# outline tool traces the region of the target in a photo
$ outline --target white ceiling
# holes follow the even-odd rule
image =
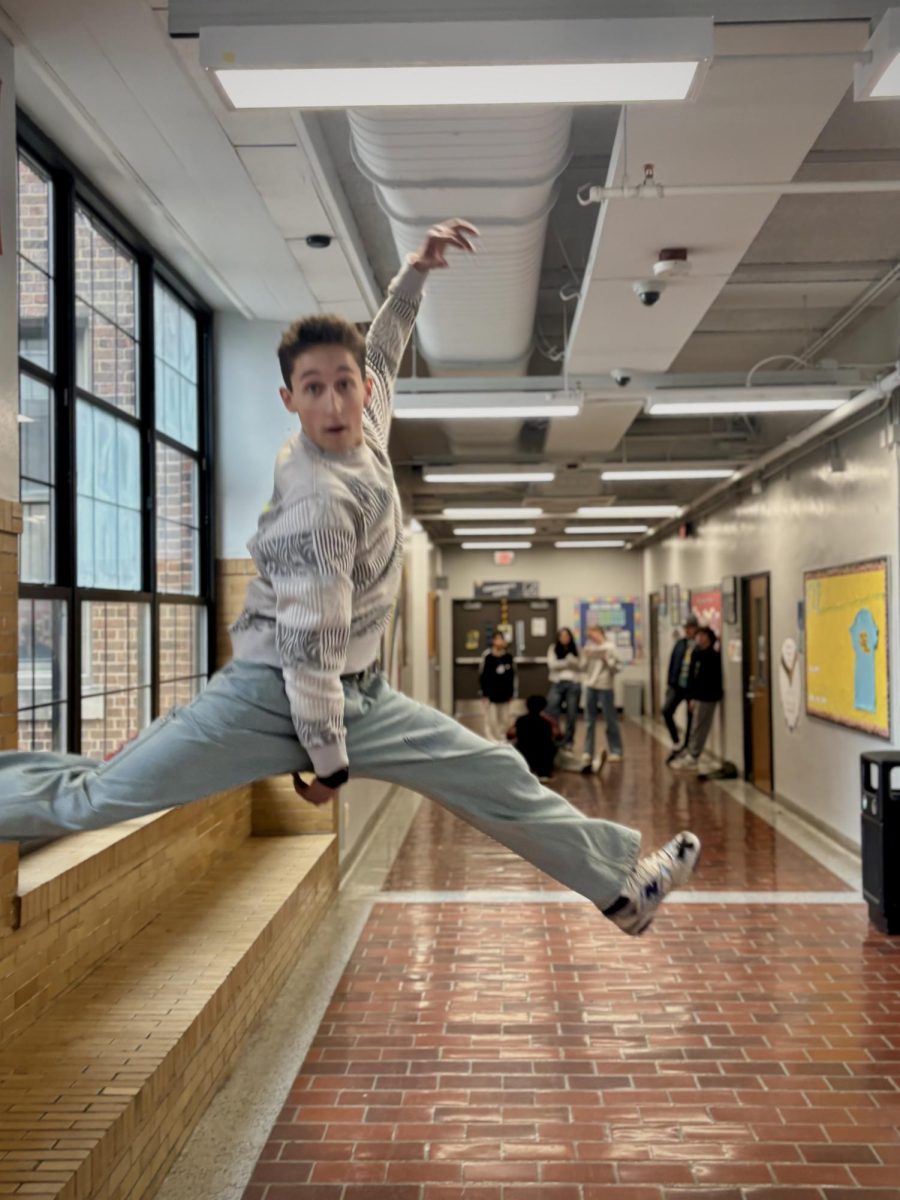
[[[803,424],[795,420],[654,421],[641,415],[641,401],[592,376],[618,365],[641,371],[727,373],[736,381],[763,357],[828,342],[830,326],[900,259],[900,195],[699,198],[580,207],[574,195],[581,184],[622,180],[626,162],[620,110],[585,108],[572,114],[570,152],[522,300],[533,328],[529,372],[561,387],[562,345],[569,339],[569,372],[597,398],[577,420],[555,422],[397,423],[392,448],[420,513],[435,512],[452,493],[420,483],[419,466],[453,462],[555,462],[560,472],[557,485],[480,490],[479,500],[518,503],[539,496],[545,508],[568,512],[573,498],[615,500],[616,493],[597,484],[596,463],[605,459],[754,458]],[[319,307],[339,311],[352,320],[369,319],[397,262],[399,245],[374,188],[354,163],[346,113],[230,112],[198,63],[196,39],[168,37],[169,19],[176,32],[191,33],[202,23],[352,21],[361,15],[357,0],[172,0],[171,8],[145,0],[4,0],[0,26],[17,43],[17,92],[22,105],[215,307],[282,322]],[[886,7],[875,0],[717,0],[717,51],[747,57],[714,62],[696,104],[631,107],[627,119],[628,174],[632,180],[649,161],[664,184],[900,177],[900,104],[855,104],[848,98],[853,52],[867,40],[867,22]],[[533,17],[705,15],[706,0],[459,0],[452,16],[470,20]],[[655,309],[642,309],[630,291],[664,245],[685,245],[691,253],[692,275],[672,286]],[[424,376],[445,370],[442,331],[465,314],[466,296],[486,283],[477,272],[443,297],[450,305],[419,346],[418,370]],[[365,6],[365,20],[447,19],[447,6],[434,0],[388,0]],[[509,335],[506,302],[493,299],[478,327]],[[647,498],[688,500],[691,488],[668,486],[644,491]],[[329,250],[311,250],[304,239],[314,232],[333,236]],[[452,188],[428,200],[459,216]],[[897,283],[883,290],[873,307],[885,305],[898,295]],[[486,375],[485,350],[479,350],[470,370]],[[768,56],[787,49],[808,57],[783,60]],[[559,297],[562,285],[579,299],[567,303]],[[626,487],[618,501],[643,498]],[[437,310],[441,278],[431,288]]]

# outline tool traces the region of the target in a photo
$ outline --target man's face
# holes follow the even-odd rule
[[[712,643],[708,635],[708,634],[701,632],[696,635],[697,644],[701,650],[705,650],[711,647]]]
[[[685,636],[691,640],[695,640],[697,636],[698,627],[693,625],[686,625],[684,628]]]
[[[357,362],[349,350],[339,345],[310,347],[296,358],[291,376],[291,388],[280,388],[280,395],[286,409],[298,415],[305,435],[320,449],[332,453],[346,453],[363,443],[363,412],[371,400],[372,380],[364,380]]]

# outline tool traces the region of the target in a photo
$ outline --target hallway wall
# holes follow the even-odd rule
[[[679,583],[682,589],[718,583],[723,576],[771,572],[771,648],[773,664],[773,748],[776,793],[854,843],[859,842],[858,755],[865,749],[885,749],[892,743],[802,714],[794,732],[789,731],[781,711],[775,670],[784,637],[798,637],[797,603],[803,598],[803,570],[843,564],[888,555],[891,581],[889,647],[893,704],[892,727],[894,744],[900,730],[897,710],[898,656],[897,550],[899,534],[897,452],[879,445],[884,421],[875,421],[839,440],[847,470],[833,474],[827,450],[803,461],[782,477],[767,484],[761,496],[748,496],[697,525],[697,537],[682,541],[675,536],[645,552],[645,594],[660,590],[663,584]],[[741,667],[723,656],[725,677],[724,740],[717,748],[744,769],[741,687]],[[672,633],[668,618],[661,619],[661,671],[664,675]],[[740,636],[740,626],[725,626],[725,641]]]
[[[643,575],[641,557],[638,553],[619,551],[563,551],[545,547],[520,552],[511,567],[494,566],[493,553],[465,551],[444,547],[441,558],[441,573],[448,578],[448,591],[442,594],[440,641],[441,683],[441,709],[452,713],[452,600],[472,598],[475,581],[521,580],[539,582],[541,597],[558,600],[558,618],[561,625],[576,626],[576,606],[579,600],[601,596],[642,597]],[[642,657],[636,664],[621,671],[616,680],[617,702],[621,704],[623,683],[638,680],[645,685],[644,707],[649,706],[648,678],[648,646],[645,621],[646,608],[642,604]]]

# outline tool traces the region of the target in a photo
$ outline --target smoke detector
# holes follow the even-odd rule
[[[688,274],[690,270],[690,264],[688,258],[688,252],[686,248],[665,248],[660,250],[656,261],[653,265],[653,275],[658,278],[674,279]]]

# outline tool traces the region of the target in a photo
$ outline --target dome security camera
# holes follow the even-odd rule
[[[645,279],[636,281],[633,285],[633,290],[642,305],[648,307],[652,307],[659,301],[660,297],[666,286],[662,279]]]
[[[619,387],[624,388],[630,384],[631,380],[631,374],[627,370],[619,369],[613,369],[610,373],[613,380]]]
[[[314,249],[327,249],[332,243],[332,236],[328,234],[310,234],[305,239],[307,246]]]

